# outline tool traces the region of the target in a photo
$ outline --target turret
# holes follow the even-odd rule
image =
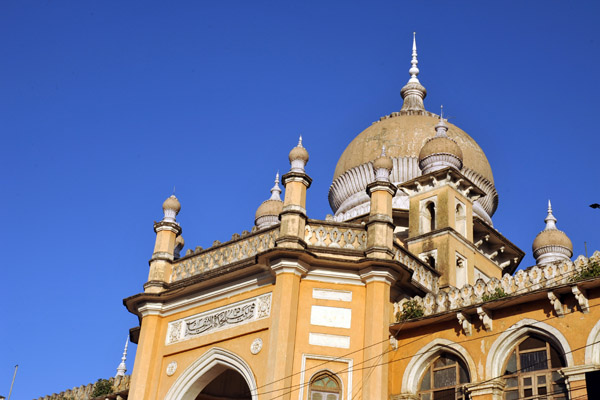
[[[275,183],[271,190],[271,194],[270,198],[264,201],[258,208],[255,215],[255,226],[259,229],[263,229],[275,225],[279,223],[279,216],[283,207],[283,202],[280,197],[281,189],[279,186],[279,173],[277,173],[275,179]]]
[[[570,260],[573,254],[573,246],[571,241],[563,231],[557,229],[556,224],[557,220],[552,213],[552,209],[550,199],[548,205],[547,215],[545,219],[546,226],[544,230],[539,233],[534,240],[532,246],[533,255],[536,260],[536,265],[545,265],[553,262]]]

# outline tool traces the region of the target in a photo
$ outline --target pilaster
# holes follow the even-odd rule
[[[477,383],[467,384],[466,389],[469,394],[469,398],[473,400],[503,400],[503,394],[504,388],[506,384],[504,378],[498,378],[493,380]]]
[[[267,367],[267,381],[272,383],[265,388],[265,399],[275,399],[288,400],[292,397],[288,388],[291,387],[292,381],[295,340],[298,310],[300,282],[301,278],[308,270],[300,261],[292,259],[278,259],[271,262],[271,269],[276,275],[276,279],[273,294],[269,343],[269,353]]]

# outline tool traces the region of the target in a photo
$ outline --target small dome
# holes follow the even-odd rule
[[[385,154],[385,146],[383,149],[382,155],[376,159],[373,163],[373,166],[375,170],[380,169],[387,169],[385,170],[391,171],[393,167],[393,163],[391,158],[386,155]]]
[[[455,141],[447,137],[435,137],[428,140],[422,148],[419,153],[419,162],[429,156],[436,154],[446,154],[451,155],[461,160],[462,160],[463,156],[461,149]]]
[[[180,236],[177,236],[175,244],[176,244],[176,247],[184,248],[185,242],[183,236],[179,235]]]
[[[168,198],[167,198],[163,204],[163,211],[167,210],[171,210],[178,214],[181,209],[181,205],[177,198],[173,195],[172,195]]]
[[[556,228],[556,219],[553,215],[550,200],[548,203],[548,214],[545,219],[546,225],[545,229],[538,234],[534,240],[532,246],[533,255],[536,260],[536,265],[543,265],[553,262],[570,260],[573,253],[573,246],[571,241],[564,232]]]
[[[563,231],[556,229],[553,230],[545,230],[540,232],[536,237],[532,245],[532,251],[535,252],[540,249],[547,246],[559,246],[568,249],[572,254],[573,246],[571,241],[568,237]]]
[[[270,200],[270,199],[263,202],[258,208],[255,215],[255,220],[257,220],[261,217],[268,216],[274,216],[278,217],[282,210],[283,206],[283,202],[280,200]]]
[[[307,151],[302,145],[302,139],[301,136],[298,145],[291,150],[289,154],[289,161],[292,162],[296,160],[300,160],[304,162],[305,163],[307,163],[309,159],[309,155]]]
[[[461,148],[455,141],[447,136],[448,127],[445,122],[441,114],[438,124],[435,126],[436,134],[433,138],[428,139],[421,149],[418,156],[419,167],[423,173],[427,173],[447,167],[453,167],[461,171],[463,164],[463,154]]]

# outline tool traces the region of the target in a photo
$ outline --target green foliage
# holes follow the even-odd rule
[[[396,318],[397,322],[400,322],[424,316],[424,310],[422,306],[415,300],[409,300],[403,304],[403,308],[402,312],[396,313]]]
[[[600,276],[600,261],[591,261],[586,264],[582,269],[582,270],[575,274],[571,279],[572,282],[586,279],[593,278]]]
[[[92,398],[94,398],[106,395],[114,393],[113,392],[113,387],[112,383],[108,380],[104,379],[97,379],[99,380],[95,383],[94,388],[92,394]]]
[[[487,294],[487,293],[482,296],[482,300],[485,302],[495,300],[509,296],[505,292],[502,287],[497,287],[494,292],[495,293],[489,294]]]

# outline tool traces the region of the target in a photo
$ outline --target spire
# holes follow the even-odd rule
[[[126,361],[129,338],[127,338],[123,354],[121,360],[121,362],[118,367],[116,377],[123,376],[125,376],[125,372],[127,371],[125,361]]]
[[[411,77],[408,82],[414,82],[419,83],[418,77],[417,77],[419,73],[417,56],[416,36],[416,32],[413,32],[413,41],[411,67],[409,71]]]
[[[271,190],[271,196],[269,200],[277,200],[281,201],[280,195],[282,191],[279,186],[279,171],[278,171],[275,178],[275,184]]]
[[[557,230],[556,225],[557,219],[553,216],[552,211],[551,202],[552,201],[548,200],[548,211],[547,209],[548,214],[546,218],[545,219],[546,225],[545,230]]]
[[[302,143],[302,135],[299,136],[299,141],[297,147],[303,148]]]
[[[443,117],[443,105],[441,105],[441,109],[439,121],[436,125],[435,127],[436,133],[435,137],[447,137],[448,126],[446,125],[445,120]]]
[[[411,67],[409,70],[410,78],[408,82],[401,90],[401,96],[404,101],[401,111],[425,111],[423,100],[426,96],[427,92],[425,88],[421,84],[418,78],[419,70],[417,66],[418,65],[416,41],[416,32],[413,32],[413,41],[412,54]]]

